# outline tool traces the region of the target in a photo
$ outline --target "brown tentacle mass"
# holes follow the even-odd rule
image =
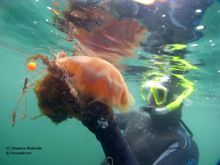
[[[45,76],[43,80],[40,80],[37,82],[34,90],[37,96],[38,100],[38,104],[43,114],[49,117],[53,122],[58,123],[59,123],[69,118],[75,117],[79,119],[80,117],[80,108],[79,103],[76,98],[73,97],[70,93],[69,87],[67,85],[64,78],[63,77],[63,72],[57,70],[55,75],[50,72],[47,76]]]

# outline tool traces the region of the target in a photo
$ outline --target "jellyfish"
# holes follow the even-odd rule
[[[48,66],[48,74],[41,80],[37,81],[34,89],[38,99],[38,104],[43,114],[44,114],[50,118],[55,122],[58,123],[68,118],[74,117],[78,119],[81,119],[83,111],[83,104],[89,104],[95,102],[99,102],[104,104],[112,108],[115,108],[123,112],[127,112],[129,108],[132,104],[135,101],[129,91],[124,79],[119,70],[110,63],[109,62],[98,57],[82,56],[67,56],[65,52],[61,51],[63,52],[59,52],[55,60],[50,60],[45,56],[41,55],[37,55],[31,58],[36,60],[40,59],[44,61],[42,62]]]
[[[115,107],[123,111],[127,111],[129,107],[132,103],[132,97],[128,90],[127,86],[121,74],[118,69],[117,69],[111,64],[105,60],[97,57],[82,56],[64,57],[56,60],[56,65],[60,68],[66,72],[69,77],[68,83],[72,86],[79,92],[83,95],[88,95],[92,97],[96,100],[104,103],[112,107]]]

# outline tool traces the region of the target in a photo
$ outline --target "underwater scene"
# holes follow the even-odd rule
[[[220,165],[220,159],[220,15],[220,0],[214,0],[0,0],[0,71],[1,75],[0,90],[0,165],[7,165],[103,165]]]

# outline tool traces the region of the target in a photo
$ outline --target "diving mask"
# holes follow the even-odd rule
[[[141,87],[141,95],[144,100],[153,101],[153,102],[156,106],[160,106],[165,104],[167,101],[167,99],[168,89],[161,84],[161,83],[154,81],[147,81],[143,83]]]

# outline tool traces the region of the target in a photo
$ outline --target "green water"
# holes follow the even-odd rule
[[[97,165],[104,157],[101,147],[93,135],[76,120],[68,120],[57,126],[45,117],[40,118],[37,120],[31,120],[31,117],[39,114],[39,110],[37,106],[37,101],[33,92],[29,92],[27,96],[28,104],[28,118],[17,122],[15,127],[10,126],[10,116],[12,111],[15,106],[23,84],[22,80],[27,76],[26,69],[24,65],[28,55],[32,55],[38,53],[48,53],[48,51],[36,49],[37,48],[48,47],[53,50],[63,49],[69,53],[72,49],[72,43],[65,41],[65,35],[52,26],[52,18],[53,14],[46,7],[52,5],[52,1],[47,0],[43,1],[27,0],[0,0],[0,73],[1,77],[0,82],[0,164],[3,165],[36,165],[40,164],[47,165],[58,165],[62,164],[67,165]],[[186,76],[196,82],[197,89],[186,103],[183,112],[183,117],[185,121],[194,133],[194,137],[199,146],[200,152],[200,160],[199,165],[215,165],[220,158],[220,84],[220,9],[220,4],[216,2],[210,7],[201,23],[207,27],[204,31],[204,37],[193,43],[189,43],[188,48],[191,52],[187,54],[187,59],[193,63],[197,63],[200,59],[204,61],[206,65],[197,70],[189,72]],[[133,94],[137,99],[134,107],[138,107],[142,105],[137,86],[139,85],[140,75],[126,75],[126,79],[130,89]],[[7,155],[7,147],[41,147],[41,150],[32,150],[32,155]],[[65,5],[65,0],[60,1],[60,4]],[[199,44],[195,48],[193,44]]]

